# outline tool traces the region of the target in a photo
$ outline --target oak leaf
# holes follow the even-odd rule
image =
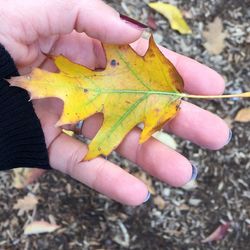
[[[30,193],[28,195],[23,198],[17,200],[17,201],[13,208],[20,211],[18,211],[18,216],[21,216],[25,213],[23,212],[29,211],[34,209],[38,203],[38,201],[37,197]]]
[[[13,86],[17,86],[25,89],[29,91],[32,99],[51,97],[57,97],[64,101],[64,110],[59,120],[56,125],[60,126],[68,124],[72,124],[85,119],[97,113],[103,113],[104,119],[101,128],[88,146],[88,153],[85,155],[84,160],[90,160],[100,155],[107,155],[118,146],[127,133],[139,124],[144,123],[144,127],[141,133],[139,143],[142,143],[149,139],[154,133],[162,128],[165,123],[176,115],[183,97],[190,98],[207,99],[241,97],[250,97],[250,92],[240,94],[211,96],[190,95],[183,93],[183,80],[173,65],[162,53],[157,46],[152,36],[149,41],[149,48],[144,56],[140,56],[128,45],[104,45],[104,49],[106,53],[107,65],[103,71],[94,71],[70,61],[66,58],[62,56],[55,57],[54,60],[56,65],[60,71],[59,73],[52,73],[36,68],[29,75],[11,78],[9,81]]]
[[[140,143],[145,142],[151,135],[162,127],[167,121],[175,116],[179,108],[181,96],[175,94],[183,91],[183,80],[172,64],[161,52],[151,36],[148,50],[143,57],[137,55],[129,45],[104,45],[107,61],[107,65],[104,71],[93,71],[83,66],[75,64],[62,56],[55,57],[55,63],[60,71],[59,73],[52,73],[36,68],[30,75],[12,78],[10,81],[12,85],[21,87],[29,91],[31,95],[31,99],[50,97],[58,97],[64,101],[64,111],[56,126],[71,124],[83,120],[96,113],[102,112],[104,115],[104,120],[102,126],[89,145],[89,150],[84,159],[89,160],[101,155],[108,155],[112,150],[116,148],[129,131],[140,123],[144,122],[144,128],[140,137]]]
[[[208,30],[203,32],[203,35],[206,40],[206,42],[204,45],[204,46],[207,50],[209,52],[216,55],[220,54],[223,50],[225,46],[225,40],[227,36],[228,35],[226,31],[223,31],[223,25],[222,20],[218,17],[217,16],[213,22],[208,24],[207,28]]]

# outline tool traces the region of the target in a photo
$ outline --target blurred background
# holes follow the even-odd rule
[[[101,195],[66,176],[54,171],[46,172],[36,181],[36,176],[40,175],[40,171],[20,170],[0,173],[0,250],[15,249],[37,249],[41,250],[54,249],[96,249],[100,250],[123,249],[153,250],[162,249],[250,249],[250,101],[232,98],[225,100],[195,101],[196,104],[217,114],[226,121],[233,131],[232,141],[222,150],[213,152],[201,148],[187,141],[180,140],[173,135],[161,136],[165,142],[187,157],[198,168],[199,172],[197,180],[182,188],[172,188],[147,175],[130,162],[113,153],[109,158],[144,181],[153,195],[147,203],[138,207],[124,206]],[[185,34],[172,29],[168,19],[148,6],[149,0],[105,0],[120,12],[148,25],[148,32],[153,32],[156,42],[170,49],[193,58],[217,70],[226,80],[226,93],[231,94],[250,91],[250,0],[192,0],[188,1],[182,0],[161,1],[177,6],[192,31]],[[33,231],[43,228],[47,233],[24,236],[24,228],[33,222]]]

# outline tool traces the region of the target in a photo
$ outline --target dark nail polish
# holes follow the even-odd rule
[[[138,21],[122,14],[120,14],[120,18],[126,22],[127,23],[136,28],[143,29],[148,28],[148,26],[142,23],[141,23]]]
[[[150,192],[149,191],[143,203],[145,203],[149,200],[151,196]]]
[[[190,181],[196,180],[198,172],[197,168],[196,167],[192,165],[192,175]]]
[[[231,141],[232,137],[232,130],[230,128],[229,133],[227,144]]]

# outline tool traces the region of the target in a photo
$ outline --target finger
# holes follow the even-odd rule
[[[177,70],[182,77],[184,81],[184,88],[185,92],[194,94],[207,95],[212,95],[223,94],[225,86],[224,79],[216,72],[210,68],[192,59],[169,50],[161,46],[158,46],[162,52],[173,64],[177,69]],[[131,45],[140,55],[144,55],[148,47],[148,41],[142,38]]]
[[[224,121],[214,114],[208,111],[202,109],[197,106],[187,102],[183,101],[179,112],[175,118],[166,124],[165,130],[192,142],[206,148],[214,150],[220,149],[228,143],[230,139],[231,135],[230,129],[229,129],[227,124]]]
[[[155,139],[151,137],[149,140],[142,144],[139,144],[139,140],[141,131],[140,129],[136,128],[128,134],[121,144],[117,150],[121,155],[136,163],[144,170],[149,174],[166,183],[172,186],[179,187],[183,186],[191,180],[194,170],[190,162],[183,156]]]
[[[77,180],[113,199],[119,202],[129,205],[138,205],[144,202],[149,193],[145,184],[116,165],[102,158],[97,158],[93,160],[85,162],[81,162],[82,159],[87,152],[87,146],[77,140],[62,133],[52,142],[49,148],[49,153],[50,163],[53,168],[70,175]]]
[[[123,156],[134,162],[151,175],[173,186],[182,186],[191,180],[192,173],[192,167],[189,161],[185,157],[166,146],[156,140],[152,138],[143,144],[139,145],[140,129],[135,129],[129,133],[118,148],[117,151]],[[102,123],[102,115],[96,115],[91,117],[85,121],[82,131],[85,136],[89,138],[93,138]],[[74,128],[69,126],[68,129],[72,129]]]
[[[147,198],[148,192],[147,188],[144,183],[134,177],[119,167],[101,158],[97,158],[91,161],[85,162],[81,162],[84,156],[87,152],[87,146],[79,141],[62,133],[59,128],[55,128],[54,125],[58,118],[58,114],[54,112],[54,110],[61,109],[63,104],[57,101],[59,100],[52,99],[38,100],[34,101],[34,107],[39,118],[44,132],[49,154],[50,164],[53,168],[70,175],[77,180],[119,202],[130,205],[137,205],[142,203]]]

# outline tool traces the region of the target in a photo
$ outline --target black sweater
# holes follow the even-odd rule
[[[48,169],[50,168],[49,163],[48,156],[43,133],[39,120],[36,115],[33,108],[32,103],[28,101],[29,99],[27,92],[22,89],[15,87],[10,87],[6,80],[12,76],[17,76],[18,72],[14,63],[8,52],[0,44],[0,170],[5,170],[18,167],[32,167]]]

